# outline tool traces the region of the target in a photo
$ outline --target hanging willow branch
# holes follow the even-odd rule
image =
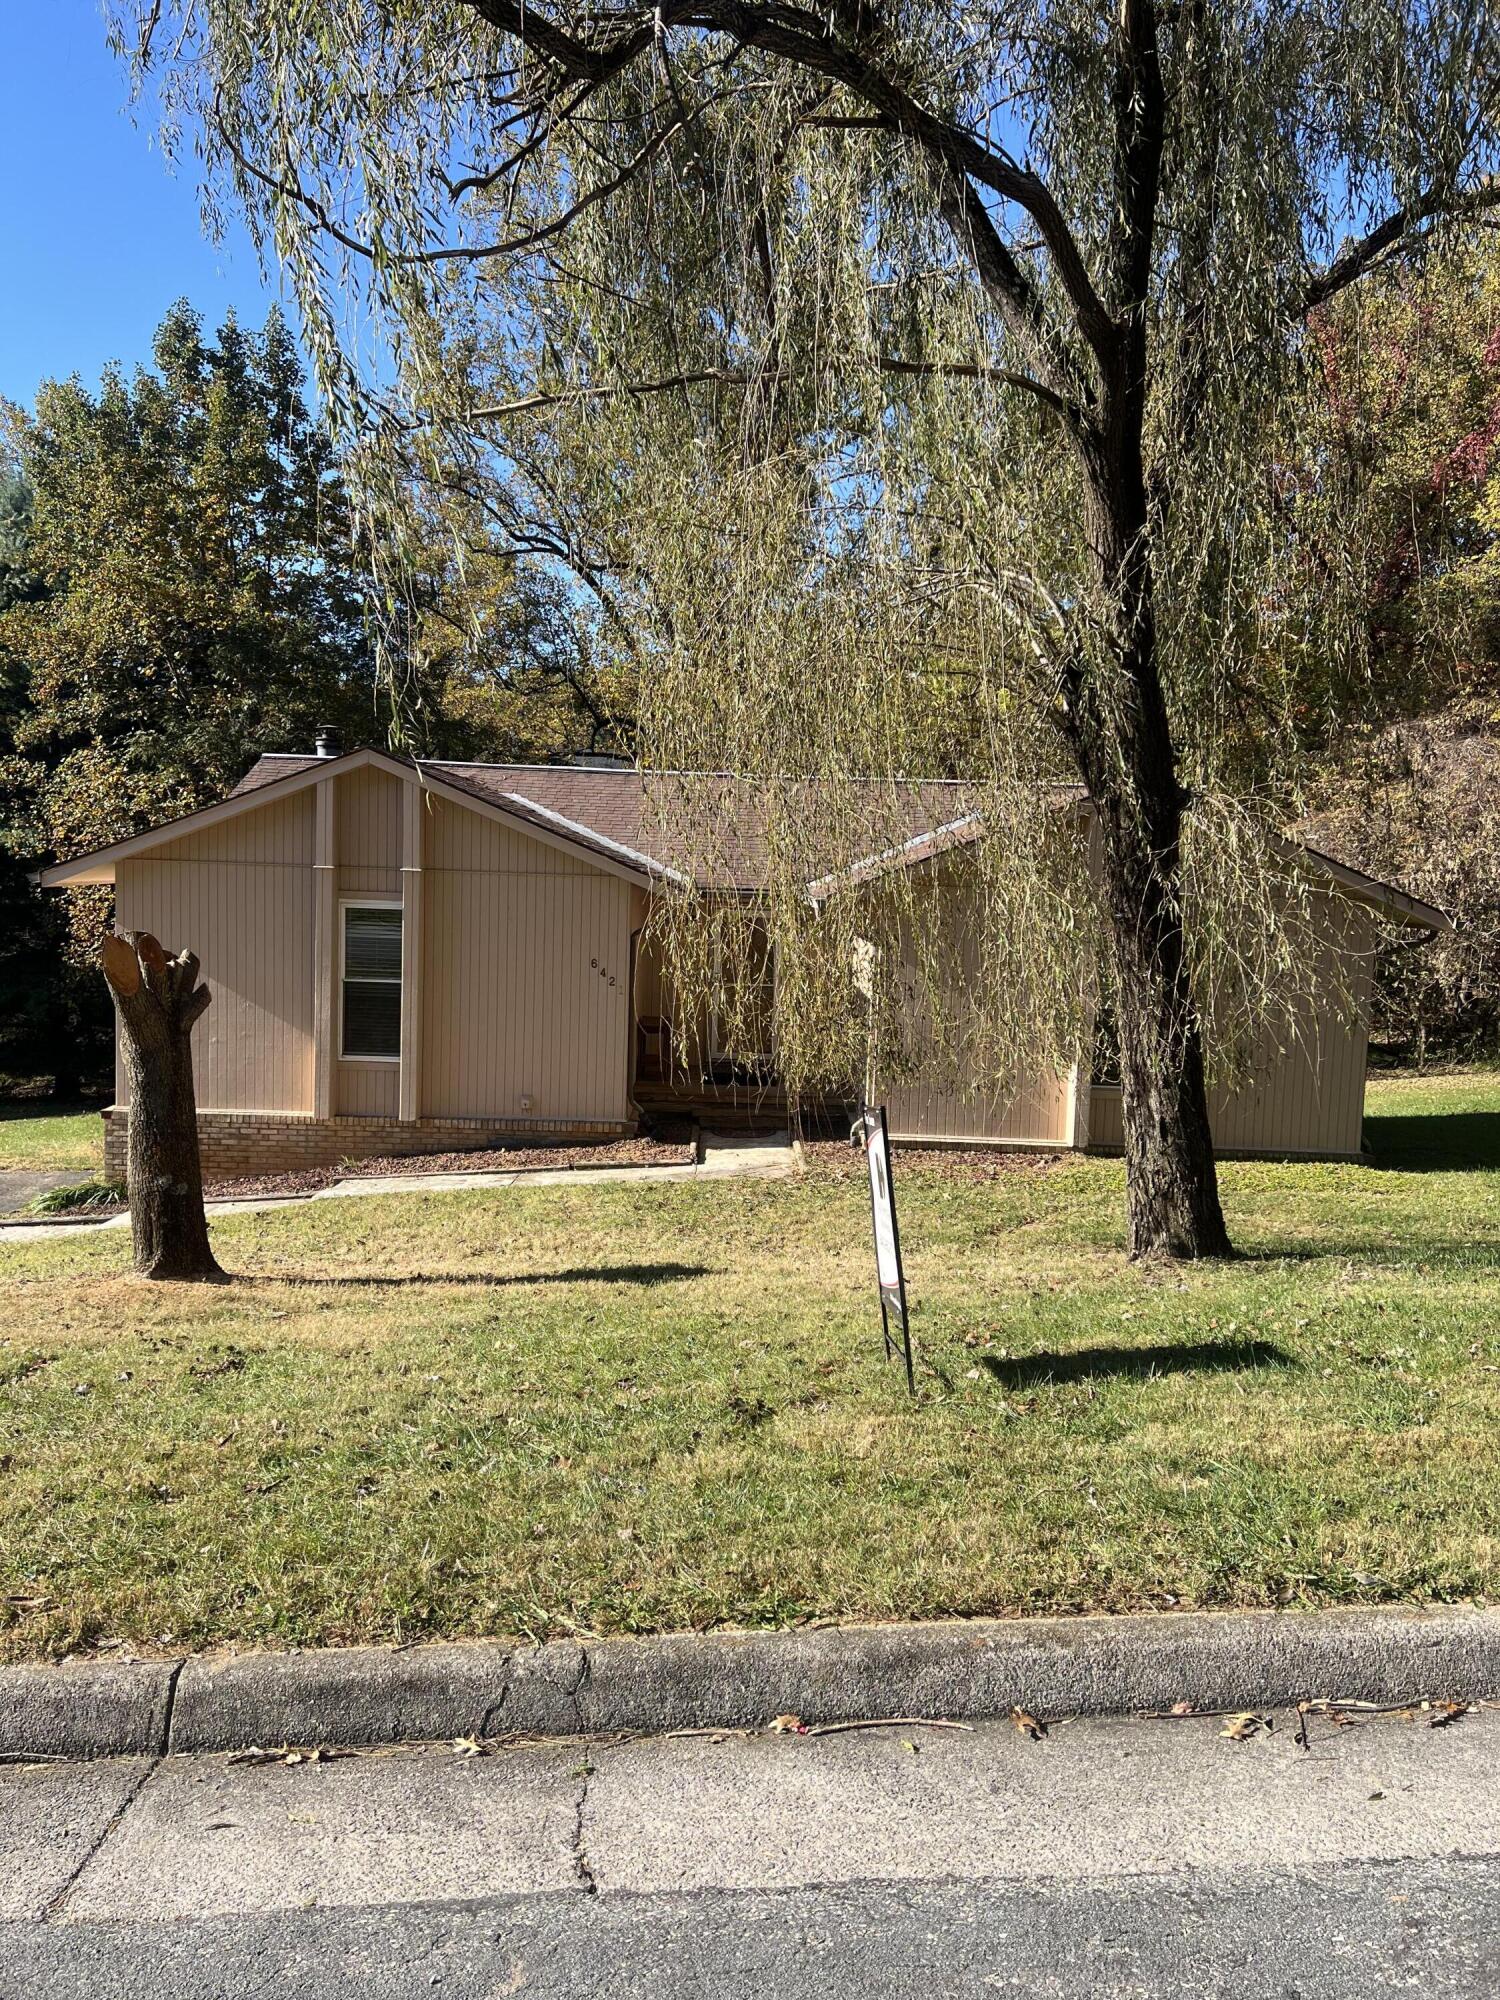
[[[1324,891],[1281,841],[1309,749],[1328,738],[1366,685],[1354,573],[1312,557],[1287,475],[1289,426],[1317,361],[1307,316],[1434,233],[1497,207],[1497,42],[1484,0],[1314,0],[1290,10],[1251,0],[1007,0],[977,12],[945,0],[619,0],[294,0],[142,3],[116,24],[139,80],[160,90],[169,138],[190,129],[206,156],[209,204],[235,203],[292,274],[329,414],[343,434],[398,641],[409,552],[456,492],[494,495],[487,519],[514,522],[631,626],[640,667],[641,756],[657,773],[734,771],[747,796],[726,802],[720,780],[660,776],[651,807],[697,888],[758,880],[753,896],[669,898],[661,919],[673,988],[690,1016],[717,1004],[747,1061],[765,1039],[752,979],[723,977],[775,944],[778,1060],[794,1086],[916,1060],[921,1022],[956,1076],[989,1090],[1086,1052],[1101,1001],[1118,1016],[1135,1247],[1223,1249],[1208,1140],[1203,1061],[1231,1076],[1268,1023],[1295,1037],[1328,987]],[[954,819],[968,830],[936,855],[907,844]],[[930,921],[939,892],[958,898],[959,925]],[[755,855],[731,851],[748,814]]]

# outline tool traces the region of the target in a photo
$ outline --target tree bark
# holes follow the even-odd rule
[[[1158,795],[1154,801],[1098,798],[1105,893],[1111,922],[1126,1169],[1128,1242],[1132,1257],[1198,1258],[1233,1254],[1220,1203],[1208,1113],[1202,1031],[1190,984],[1181,916],[1178,859],[1180,807]],[[1153,803],[1157,829],[1143,838],[1139,822]]]
[[[134,931],[106,938],[100,957],[122,1030],[129,1084],[127,1180],[137,1272],[154,1280],[216,1281],[225,1277],[210,1249],[204,1206],[190,1040],[192,1027],[211,1001],[210,989],[197,984],[199,961],[190,951],[169,959],[157,939],[147,932]]]
[[[1103,669],[1079,669],[1069,687],[1067,734],[1099,822],[1102,876],[1112,935],[1126,1168],[1128,1244],[1132,1257],[1202,1258],[1233,1254],[1220,1203],[1208,1113],[1202,1028],[1191,985],[1182,913],[1180,849],[1184,801],[1159,666],[1153,592],[1151,516],[1142,460],[1144,358],[1127,347],[1124,377],[1105,404],[1114,421],[1096,438],[1089,468],[1089,534],[1100,584],[1113,613],[1112,657]]]

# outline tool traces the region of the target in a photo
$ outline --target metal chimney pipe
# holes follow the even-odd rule
[[[320,758],[336,758],[342,754],[342,743],[340,733],[334,726],[327,724],[318,725],[315,741],[316,755]]]

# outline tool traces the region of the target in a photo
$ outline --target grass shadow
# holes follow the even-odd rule
[[[1316,1246],[1298,1243],[1256,1245],[1239,1253],[1243,1262],[1270,1265],[1282,1264],[1353,1263],[1394,1272],[1416,1269],[1433,1273],[1452,1271],[1466,1273],[1500,1269],[1500,1241],[1491,1236],[1462,1239],[1436,1239],[1415,1235],[1398,1244],[1381,1237],[1348,1233]]]
[[[657,1283],[683,1281],[717,1274],[714,1267],[668,1262],[608,1266],[582,1267],[535,1273],[437,1272],[405,1273],[386,1276],[356,1272],[345,1276],[303,1275],[298,1273],[254,1274],[235,1278],[238,1283],[262,1286],[290,1284],[340,1289],[466,1286],[490,1288],[528,1285],[605,1283],[649,1286]]]
[[[0,1123],[62,1119],[88,1113],[98,1116],[107,1100],[103,1096],[91,1102],[74,1098],[61,1099],[48,1097],[0,1098]]]
[[[1370,1115],[1364,1121],[1365,1139],[1375,1168],[1413,1173],[1500,1169],[1500,1113],[1468,1111],[1443,1113]]]
[[[1146,1347],[1099,1346],[1066,1351],[1044,1351],[1024,1357],[981,1356],[982,1366],[1000,1385],[1012,1391],[1091,1380],[1136,1377],[1145,1379],[1170,1374],[1243,1370],[1267,1366],[1296,1367],[1294,1358],[1273,1343],[1261,1340],[1226,1340],[1198,1342],[1175,1342]]]

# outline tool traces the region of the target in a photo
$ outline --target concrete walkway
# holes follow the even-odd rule
[[[704,1133],[701,1161],[679,1166],[637,1166],[501,1170],[379,1176],[352,1176],[310,1193],[206,1201],[208,1218],[278,1209],[307,1202],[506,1188],[613,1183],[659,1183],[688,1182],[738,1176],[778,1179],[797,1170],[787,1134]],[[99,1221],[13,1225],[0,1230],[0,1245],[48,1239],[130,1227],[128,1212]]]
[[[1500,1984],[1499,1714],[1475,1710],[1441,1729],[1422,1716],[1375,1715],[1342,1728],[1316,1717],[1305,1748],[1290,1714],[1238,1741],[1218,1718],[1058,1722],[1038,1741],[1005,1722],[959,1730],[903,1723],[825,1734],[769,1733],[404,1749],[314,1761],[190,1756],[0,1769],[0,1996],[12,2000],[105,1993],[173,2000],[273,1991],[279,1995],[701,1995],[852,2000],[887,1994],[1229,1995],[1351,2000],[1374,1991],[1480,1995]]]

